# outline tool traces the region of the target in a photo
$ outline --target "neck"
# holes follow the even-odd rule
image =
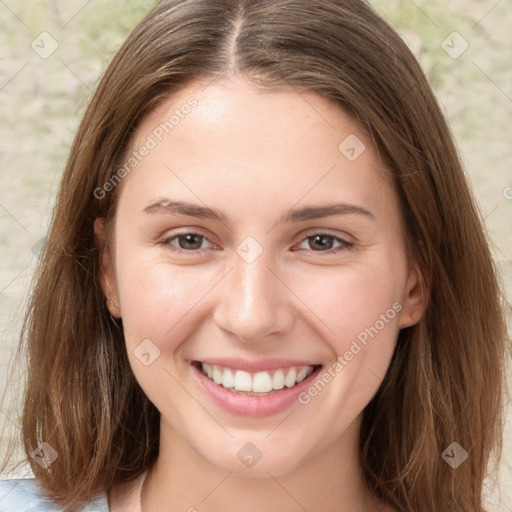
[[[357,512],[365,512],[378,510],[366,494],[358,456],[359,417],[336,443],[305,461],[301,461],[296,468],[286,474],[278,475],[268,473],[257,476],[242,475],[216,467],[197,454],[168,423],[162,421],[159,457],[147,476],[142,493],[142,511],[147,512],[157,512],[169,510],[182,510],[186,511],[205,510],[212,512],[234,512],[242,509],[247,512],[260,511],[276,512],[284,510],[329,510]]]

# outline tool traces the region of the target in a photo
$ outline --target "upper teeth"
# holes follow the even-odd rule
[[[300,382],[310,375],[313,370],[313,366],[306,366],[296,367],[251,373],[241,370],[235,370],[205,363],[201,363],[202,370],[207,376],[217,384],[221,385],[226,388],[233,388],[237,391],[264,393],[281,389],[285,386],[289,388]]]

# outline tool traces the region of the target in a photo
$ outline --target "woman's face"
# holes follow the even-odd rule
[[[211,83],[195,82],[175,94],[144,119],[135,136],[122,178],[116,222],[113,254],[104,256],[105,291],[119,308],[111,310],[122,318],[129,359],[137,380],[162,415],[162,438],[172,431],[181,437],[201,458],[222,469],[250,474],[283,474],[310,460],[358,429],[362,411],[375,394],[389,366],[399,329],[418,321],[422,302],[416,273],[409,268],[401,235],[401,221],[396,195],[384,176],[374,147],[355,120],[322,97],[289,89],[276,92],[257,90],[246,81],[227,79]],[[96,231],[101,235],[101,220],[96,221]]]

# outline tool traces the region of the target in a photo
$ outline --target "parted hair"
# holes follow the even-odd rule
[[[129,365],[121,321],[110,316],[100,284],[100,256],[111,241],[119,187],[100,198],[93,192],[110,180],[119,168],[141,119],[171,94],[194,80],[240,75],[267,90],[292,86],[297,92],[310,91],[330,100],[356,119],[375,144],[399,199],[408,261],[419,269],[430,304],[418,324],[400,331],[391,364],[379,390],[364,410],[360,439],[360,459],[369,492],[403,512],[484,511],[483,484],[501,450],[506,361],[508,342],[504,319],[504,303],[481,217],[466,181],[453,138],[427,80],[413,54],[398,34],[363,0],[168,0],[160,2],[137,26],[110,62],[88,105],[71,148],[62,179],[46,243],[39,264],[20,342],[27,366],[21,437],[33,472],[47,494],[71,511],[99,492],[141,475],[158,457],[160,414],[138,385]],[[45,470],[29,454],[43,441],[57,451],[59,457]],[[467,451],[468,457],[455,471],[441,455],[454,440]],[[105,219],[106,240],[102,246],[94,237],[93,224],[97,217]]]

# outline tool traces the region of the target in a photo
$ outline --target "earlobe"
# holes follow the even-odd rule
[[[400,323],[399,327],[403,328],[411,326],[419,322],[425,313],[428,303],[429,295],[425,280],[421,278],[421,270],[414,264],[409,271],[403,302],[403,308],[400,317]]]
[[[118,297],[114,270],[111,256],[107,247],[104,243],[104,218],[96,218],[94,222],[94,232],[96,244],[99,250],[99,265],[100,275],[98,276],[101,287],[106,298],[106,306],[113,317],[120,318],[121,314]]]

